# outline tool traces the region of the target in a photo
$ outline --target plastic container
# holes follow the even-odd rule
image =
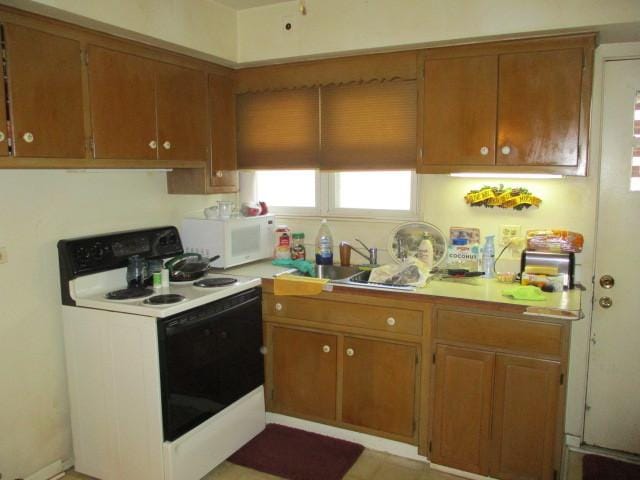
[[[434,253],[433,244],[429,235],[425,233],[418,247],[416,254],[416,258],[423,262],[427,267],[430,271],[433,267],[434,259]]]
[[[490,235],[485,237],[485,243],[482,250],[482,268],[484,272],[484,278],[493,279],[495,275],[494,270],[495,256],[494,235]]]
[[[464,238],[456,238],[452,240],[453,244],[448,247],[447,254],[447,267],[455,269],[465,269],[469,271],[478,271],[480,264],[480,250],[477,243],[470,245],[468,244],[468,240]]]
[[[291,238],[291,232],[289,228],[285,225],[278,225],[275,231],[275,240],[274,257],[277,259],[291,259],[291,249],[292,245]]]
[[[292,234],[293,244],[291,250],[291,260],[306,260],[306,251],[304,243],[304,237],[305,239],[304,233],[298,232]]]
[[[315,248],[316,264],[321,265],[333,265],[333,239],[332,234],[326,219],[323,219],[315,241]]]

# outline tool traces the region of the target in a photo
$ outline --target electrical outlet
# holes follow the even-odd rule
[[[521,237],[521,225],[502,225],[500,231],[500,245],[504,247],[517,237]]]
[[[0,247],[0,264],[7,263],[8,261],[8,257],[7,248],[5,247]],[[2,478],[0,475],[0,479]]]

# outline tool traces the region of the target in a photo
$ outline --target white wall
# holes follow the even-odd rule
[[[7,246],[9,263],[0,265],[0,470],[4,479],[23,478],[59,459],[68,459],[71,455],[69,412],[66,385],[56,242],[61,238],[170,224],[178,225],[183,214],[214,204],[218,196],[179,196],[166,194],[165,174],[160,172],[133,172],[83,173],[60,171],[9,171],[0,171],[0,246]]]
[[[134,33],[134,38],[141,36],[166,42],[214,57],[226,63],[236,62],[237,50],[236,11],[211,0],[30,0],[0,0],[2,3],[106,31],[109,33],[122,34],[124,30]],[[108,27],[116,27],[115,31]]]
[[[589,29],[593,27],[640,21],[640,5],[637,0],[538,0],[534,1],[490,0],[441,1],[436,0],[306,0],[307,15],[303,16],[298,13],[298,1],[238,11],[238,62],[242,63],[381,48],[438,42],[449,42],[457,40],[563,29]],[[283,24],[288,20],[294,25],[290,31],[285,31]]]

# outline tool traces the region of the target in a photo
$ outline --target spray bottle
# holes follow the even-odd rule
[[[482,268],[484,272],[484,278],[490,279],[494,277],[495,248],[494,245],[494,235],[489,235],[485,237],[485,243],[482,250]]]

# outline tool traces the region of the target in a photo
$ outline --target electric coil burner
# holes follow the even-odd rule
[[[178,294],[162,294],[158,295],[155,295],[144,300],[144,303],[152,305],[164,305],[176,303],[180,302],[186,299],[186,297],[182,295]]]
[[[153,295],[154,290],[150,288],[137,287],[139,288],[129,288],[117,290],[109,292],[104,297],[111,300],[126,300],[137,299]]]
[[[193,283],[194,286],[204,288],[210,288],[227,286],[232,285],[238,281],[234,278],[215,277],[217,278],[207,278],[199,280]]]

